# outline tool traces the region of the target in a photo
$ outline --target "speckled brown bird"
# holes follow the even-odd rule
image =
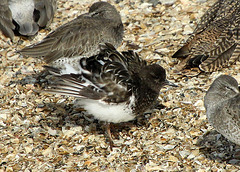
[[[202,17],[196,28],[193,33],[182,48],[181,48],[171,57],[182,59],[181,63],[176,67],[180,70],[186,68],[199,67],[201,71],[210,72],[215,71],[223,67],[229,66],[239,60],[240,51],[239,47],[240,25],[240,0],[218,0]]]
[[[226,75],[221,75],[215,80],[214,81],[207,92],[204,99],[204,103],[206,110],[207,117],[210,124],[220,133],[225,137],[231,141],[239,145],[240,145],[240,91],[238,86],[238,82],[233,77]]]
[[[156,103],[161,88],[166,85],[177,86],[166,79],[166,70],[157,64],[147,65],[146,61],[141,59],[137,54],[132,51],[118,52],[111,44],[105,44],[98,55],[87,58],[81,58],[78,64],[79,70],[75,71],[68,63],[65,71],[50,67],[46,67],[53,75],[59,79],[59,81],[54,83],[47,91],[51,93],[72,96],[80,99],[82,101],[78,101],[79,105],[85,109],[97,119],[109,123],[116,123],[125,122],[133,120],[136,116],[141,115],[146,111],[152,108]],[[108,129],[108,134],[112,142],[109,126]]]
[[[39,30],[39,28],[47,27],[52,22],[56,8],[56,1],[54,0],[1,0],[0,7],[0,29],[3,33],[6,36],[11,38],[12,39],[14,38],[14,34],[25,36],[32,36],[36,34]]]
[[[106,2],[95,2],[90,8],[88,13],[80,15],[75,19],[61,26],[51,33],[45,38],[40,42],[25,48],[20,51],[23,55],[35,57],[44,57],[45,61],[55,67],[61,68],[64,64],[68,63],[73,65],[78,64],[78,60],[83,57],[88,57],[99,53],[99,44],[110,43],[115,47],[117,47],[121,44],[123,36],[123,26],[120,14],[118,12],[114,6]]]

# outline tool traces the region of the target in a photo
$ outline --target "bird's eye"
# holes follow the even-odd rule
[[[91,15],[94,17],[98,16],[102,13],[100,12],[95,12]]]
[[[224,88],[228,91],[233,91],[233,89],[227,86]]]
[[[159,77],[154,73],[150,73],[150,76],[154,79],[158,79]]]

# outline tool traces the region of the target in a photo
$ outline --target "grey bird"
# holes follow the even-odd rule
[[[240,145],[240,91],[238,86],[238,82],[233,77],[226,75],[222,75],[215,79],[214,81],[207,92],[204,98],[204,105],[206,109],[206,113],[209,123],[220,133],[225,137],[231,141],[239,145]]]
[[[147,65],[146,61],[141,59],[135,52],[131,51],[119,52],[110,44],[102,45],[101,51],[98,55],[87,58],[81,58],[78,64],[79,70],[76,71],[68,65],[67,70],[61,71],[53,67],[45,66],[53,75],[59,79],[59,81],[54,83],[47,91],[51,93],[72,96],[80,99],[79,104],[97,119],[108,123],[117,123],[130,121],[152,108],[156,103],[161,88],[166,85],[177,86],[166,79],[166,70],[159,65],[155,64]],[[109,124],[107,129],[110,140],[112,144],[112,139],[109,126]]]
[[[177,67],[179,71],[186,68],[199,67],[203,71],[208,72],[212,72],[235,63],[239,58],[240,47],[239,43],[240,29],[240,0],[218,0],[202,17],[200,21],[194,31],[192,35],[189,37],[184,46],[179,49],[172,57],[182,59],[181,63]]]
[[[65,63],[74,64],[78,65],[78,60],[83,57],[88,57],[99,53],[99,44],[110,43],[115,47],[117,47],[121,44],[123,37],[123,26],[120,14],[118,12],[115,7],[110,4],[106,2],[95,2],[90,8],[88,13],[83,14],[79,16],[75,19],[61,26],[51,33],[40,42],[36,44],[26,47],[20,51],[23,55],[35,57],[44,57],[45,61],[55,67],[62,67]]]
[[[56,1],[54,0],[1,0],[0,9],[0,29],[3,33],[5,36],[10,37],[13,41],[14,35],[14,34],[18,35],[27,36],[32,36],[36,34],[39,30],[39,28],[47,27],[52,22],[56,8]]]

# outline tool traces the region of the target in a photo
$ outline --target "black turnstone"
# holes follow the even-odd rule
[[[167,80],[165,69],[156,64],[147,65],[146,61],[142,60],[135,52],[131,51],[119,52],[110,44],[102,46],[100,54],[98,55],[87,58],[81,58],[78,64],[79,69],[76,72],[70,65],[66,64],[66,70],[62,71],[58,69],[46,66],[45,66],[53,75],[57,77],[59,81],[53,85],[51,85],[47,92],[64,95],[73,96],[81,99],[80,105],[97,119],[103,121],[110,123],[117,123],[131,121],[137,116],[152,108],[156,103],[161,88],[166,85],[177,86]],[[111,144],[112,140],[109,127],[108,132]]]
[[[181,63],[177,67],[179,71],[185,68],[199,67],[201,71],[210,72],[215,71],[220,69],[220,68],[228,66],[236,62],[239,58],[240,46],[238,43],[239,34],[240,16],[240,0],[218,0],[202,17],[190,38],[186,41],[185,45],[176,52],[172,57],[182,59]]]
[[[40,28],[42,28],[47,26],[52,22],[53,18],[56,8],[56,0],[1,0],[0,7],[0,28],[5,36],[9,37],[13,40],[14,36],[14,32],[23,36],[31,36],[35,35],[38,31],[40,26]]]
[[[231,141],[239,145],[240,145],[240,91],[238,86],[238,82],[233,77],[226,75],[221,75],[213,82],[206,94],[204,100],[204,104],[206,109],[206,113],[209,123],[220,133],[225,137]]]
[[[95,2],[90,8],[88,13],[80,15],[75,19],[61,26],[51,33],[40,42],[36,44],[26,47],[20,51],[23,55],[35,57],[44,57],[45,62],[52,66],[60,68],[66,63],[73,65],[77,65],[79,59],[83,57],[87,57],[98,54],[100,50],[99,48],[99,44],[109,43],[116,47],[117,47],[121,44],[123,36],[123,26],[120,15],[114,6],[106,2]]]

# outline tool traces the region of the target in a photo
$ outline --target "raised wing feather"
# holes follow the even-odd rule
[[[118,52],[111,44],[107,43],[103,45],[101,45],[102,52],[104,52],[104,56],[108,56],[106,57],[110,59],[110,60],[122,63],[128,71],[130,75],[133,75],[135,73],[139,73],[141,69],[147,65],[146,61],[140,58],[138,54],[133,51],[129,50],[129,51]]]
[[[13,29],[15,29],[15,27],[13,23],[12,22],[12,15],[11,11],[8,6],[8,0],[1,0],[0,9],[0,28],[4,35],[6,35],[6,36],[11,38],[12,40],[14,37]]]
[[[68,23],[60,27],[50,34],[44,40],[39,43],[29,47],[24,48],[20,52],[25,55],[34,56],[32,57],[44,56],[46,62],[49,63],[61,57],[72,57],[72,56],[84,54],[84,56],[91,56],[94,51],[98,51],[99,47],[98,48],[99,44],[104,38],[101,33],[107,28],[102,23],[102,21],[97,19],[86,16],[79,16],[79,17]]]
[[[106,60],[99,56],[93,56],[89,58],[81,58],[80,64],[83,70],[82,74],[68,74],[62,75],[56,74],[55,76],[62,80],[59,81],[47,91],[53,93],[58,93],[63,95],[67,95],[74,96],[80,98],[86,98],[104,101],[108,103],[120,103],[127,100],[131,94],[131,89],[130,85],[131,81],[130,75],[124,65],[116,61]],[[54,72],[52,73],[57,73],[55,69],[47,68]]]

